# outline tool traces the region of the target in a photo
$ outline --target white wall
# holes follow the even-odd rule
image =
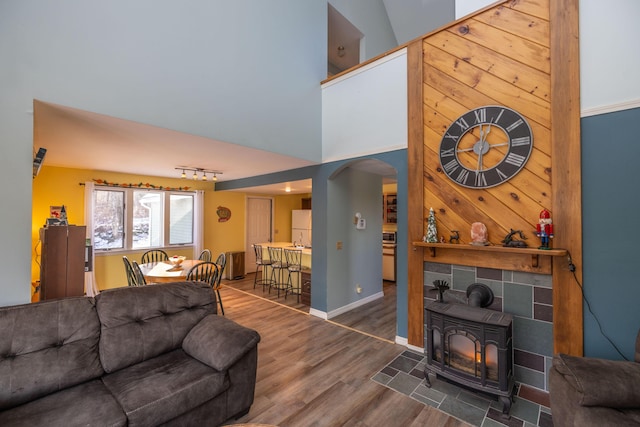
[[[640,17],[640,0],[621,0],[611,3],[591,0],[580,2],[580,50],[581,108],[583,116],[597,114],[640,106],[640,80],[638,76],[640,69],[640,27],[637,22]]]
[[[364,39],[361,45],[361,59],[364,61],[395,48],[398,44],[392,29],[382,0],[330,0],[329,3],[357,28],[360,32],[364,34]]]
[[[345,159],[368,154],[407,148],[407,71],[406,48],[395,53],[366,66],[359,70],[325,84],[322,89],[322,158],[323,162]]]
[[[454,16],[454,11],[455,5],[454,0],[383,0],[386,9],[395,35],[399,45],[403,44],[432,31],[451,21]]]

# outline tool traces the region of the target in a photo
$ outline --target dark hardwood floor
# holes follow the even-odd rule
[[[276,298],[275,294],[253,289],[253,276],[248,276],[243,280],[224,282],[221,295],[227,317],[258,331],[261,336],[258,352],[258,370],[254,404],[248,414],[229,424],[262,423],[284,427],[335,426],[384,427],[405,426],[442,426],[451,427],[468,426],[464,422],[374,382],[370,378],[405,349],[386,338],[377,338],[371,334],[355,331],[365,323],[353,315],[344,320],[348,326],[320,319],[308,314],[308,307],[298,303],[294,296]]]
[[[395,282],[383,281],[383,297],[330,319],[330,321],[395,343],[396,331],[396,287]],[[260,287],[253,288],[253,274],[249,274],[244,279],[231,281],[223,280],[224,285],[276,303],[308,313],[310,307],[299,303],[295,295],[288,295],[286,299],[281,292],[279,297],[274,289],[270,292]]]

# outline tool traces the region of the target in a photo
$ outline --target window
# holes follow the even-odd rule
[[[189,245],[194,243],[194,193],[171,192],[131,189],[96,189],[94,193],[93,224],[94,245],[96,250],[134,250],[175,245]]]

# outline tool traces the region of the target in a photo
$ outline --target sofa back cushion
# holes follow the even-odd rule
[[[96,296],[96,306],[101,325],[100,348],[100,358],[105,371],[110,373],[157,356],[180,347],[186,335],[206,315],[216,313],[216,305],[215,296],[210,286],[197,282],[176,282],[138,287],[127,287],[107,290]]]
[[[81,297],[71,297],[30,304],[4,307],[0,307],[0,410],[7,409],[57,391],[99,377],[104,373],[99,358],[98,348],[100,329],[93,298]]]

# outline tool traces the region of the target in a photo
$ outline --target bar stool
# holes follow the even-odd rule
[[[284,257],[282,248],[269,246],[268,251],[271,263],[271,281],[269,291],[270,292],[272,287],[276,287],[278,298],[281,290],[286,292],[287,287],[287,283],[282,280],[283,276],[283,270],[287,270],[288,266]]]
[[[263,249],[262,245],[254,244],[255,261],[256,267],[254,278],[254,290],[258,284],[263,287],[263,293],[266,287],[270,287],[272,283],[270,279],[265,277],[266,272],[265,267],[267,266],[271,267],[272,263],[270,259],[263,259]],[[258,273],[260,273],[260,278],[258,281]]]
[[[288,275],[287,280],[287,286],[285,290],[285,300],[288,293],[297,294],[298,302],[300,302],[301,288],[301,275],[302,267],[301,263],[302,257],[302,250],[296,249],[284,249],[285,259],[286,259]],[[292,275],[297,275],[297,281],[295,287],[292,279]]]

